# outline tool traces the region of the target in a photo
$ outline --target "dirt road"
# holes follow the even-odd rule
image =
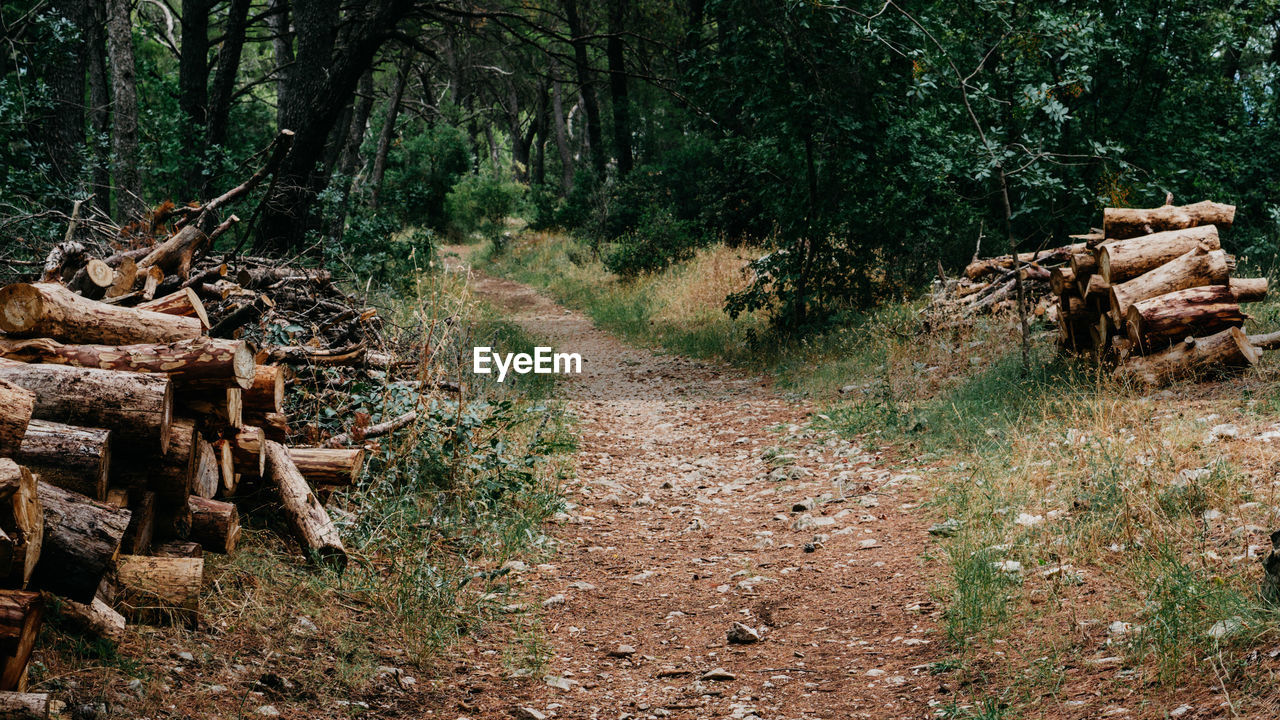
[[[923,481],[890,458],[810,427],[812,408],[774,391],[766,380],[720,366],[629,346],[525,286],[473,273],[473,290],[558,351],[581,353],[585,371],[560,383],[569,408],[581,421],[577,476],[568,490],[569,516],[550,532],[561,544],[550,564],[519,569],[527,600],[537,610],[551,655],[541,677],[520,678],[500,669],[494,649],[474,648],[458,670],[450,711],[467,718],[531,717],[592,718],[932,718],[932,704],[951,700],[926,666],[941,654],[935,610],[919,555],[928,540],[918,506]]]

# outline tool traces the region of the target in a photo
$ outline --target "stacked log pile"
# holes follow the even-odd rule
[[[1219,232],[1232,226],[1236,207],[1207,201],[1185,206],[1168,205],[1149,209],[1105,208],[1102,232],[1072,254],[1069,265],[1053,269],[1051,281],[1058,303],[1058,340],[1069,352],[1088,353],[1113,365],[1116,377],[1148,385],[1160,385],[1182,378],[1216,374],[1256,363],[1261,351],[1241,330],[1247,317],[1241,304],[1263,300],[1269,288],[1266,278],[1234,278],[1235,258],[1223,250]]]
[[[962,322],[982,314],[993,314],[1018,308],[1017,284],[1021,283],[1030,316],[1056,322],[1058,302],[1053,283],[1054,270],[1068,266],[1073,255],[1086,247],[1085,241],[1093,235],[1072,236],[1073,244],[1033,252],[1019,253],[1016,260],[1011,255],[982,259],[975,257],[966,267],[962,277],[949,278],[943,272],[934,283],[931,296],[922,313],[930,326],[936,328]]]
[[[61,244],[50,254],[41,277],[0,288],[0,639],[0,716],[46,717],[48,699],[25,691],[26,667],[45,609],[56,610],[87,632],[118,641],[128,622],[199,624],[204,553],[234,553],[241,532],[237,499],[249,485],[273,494],[304,555],[317,562],[344,568],[347,550],[316,492],[355,482],[364,460],[363,440],[396,428],[358,427],[333,438],[310,436],[312,447],[296,447],[283,404],[292,369],[331,365],[390,368],[399,364],[378,345],[378,317],[336,289],[325,271],[286,267],[253,258],[207,257],[213,239],[235,216],[206,232],[210,215],[225,199],[181,211],[172,233],[154,244],[94,258],[75,242]],[[300,344],[267,344],[266,338],[287,338]]]

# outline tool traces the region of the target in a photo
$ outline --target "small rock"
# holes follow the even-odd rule
[[[941,537],[952,537],[957,533],[961,526],[961,522],[953,518],[948,518],[947,520],[933,525],[927,530],[930,535]]]
[[[869,549],[874,548],[879,546],[878,540],[871,538],[860,540],[859,545],[859,549]]]
[[[194,658],[193,654],[188,651],[182,651],[177,653],[177,657],[182,660],[188,662],[193,662]]]
[[[886,675],[886,671],[879,669],[869,669],[865,674],[869,677],[878,677]]]
[[[610,651],[607,656],[617,658],[626,658],[633,655],[637,652],[633,646],[626,644],[622,644]]]
[[[1025,527],[1033,527],[1043,524],[1045,518],[1041,515],[1033,515],[1026,513],[1019,513],[1013,522],[1017,525]]]
[[[1169,718],[1179,718],[1195,709],[1193,706],[1187,704],[1183,704],[1169,711]]]
[[[513,714],[517,720],[546,720],[547,715],[531,707],[525,706],[518,706],[513,710]]]
[[[1243,624],[1242,618],[1238,616],[1233,617],[1217,622],[1209,629],[1208,633],[1209,637],[1215,640],[1220,640],[1236,633],[1242,628]]]
[[[557,594],[545,599],[542,603],[542,607],[549,608],[564,605],[567,601],[567,597],[562,594]]]
[[[792,513],[801,513],[811,511],[814,507],[816,501],[812,498],[806,498],[804,500],[794,503],[791,509]]]
[[[757,630],[740,622],[734,622],[727,633],[727,641],[731,644],[751,644],[761,641],[761,636]]]
[[[318,627],[312,620],[305,616],[297,616],[295,619],[295,631],[304,634],[318,634],[320,631]]]
[[[1006,560],[1002,561],[993,562],[989,565],[993,568],[1009,574],[1018,574],[1022,572],[1022,565],[1019,561]]]
[[[596,586],[590,583],[583,581],[577,581],[569,584],[569,588],[576,589],[582,591],[588,591],[595,590]]]
[[[547,675],[544,678],[545,685],[565,691],[571,691],[573,686],[573,682],[561,676]]]
[[[265,705],[259,707],[256,711],[258,715],[274,717],[281,714],[273,705]]]
[[[1224,423],[1212,427],[1206,435],[1206,442],[1211,443],[1224,438],[1236,438],[1239,434],[1239,428],[1235,424],[1229,423]]]
[[[736,679],[736,675],[727,671],[723,668],[715,668],[701,675],[699,679],[705,681],[732,681]]]

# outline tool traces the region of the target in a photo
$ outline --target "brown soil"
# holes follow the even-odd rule
[[[891,448],[872,453],[813,426],[810,405],[777,392],[767,380],[725,367],[629,346],[525,286],[473,273],[473,290],[558,351],[582,354],[584,373],[559,379],[569,411],[579,418],[580,442],[576,477],[565,490],[571,506],[551,533],[560,546],[547,565],[517,569],[551,655],[531,677],[501,665],[497,638],[466,650],[449,685],[440,689],[438,714],[479,718],[520,717],[526,707],[552,718],[668,717],[681,718],[922,718],[932,716],[931,703],[950,703],[946,688],[926,668],[942,654],[935,610],[919,555],[927,542],[925,514],[918,511],[923,479],[893,459]],[[760,631],[760,642],[731,645],[725,637],[736,621]],[[793,511],[793,505],[818,497],[810,511]],[[725,679],[701,679],[719,668]]]

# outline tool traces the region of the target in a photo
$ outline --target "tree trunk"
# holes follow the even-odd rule
[[[142,217],[144,206],[141,197],[141,176],[139,170],[138,107],[136,91],[136,73],[132,34],[131,0],[107,0],[107,33],[113,91],[113,164],[116,194],[117,220],[123,223]]]
[[[162,343],[201,337],[202,324],[196,319],[120,307],[85,299],[54,283],[10,285],[0,290],[0,330],[16,337],[43,337],[65,342],[96,343],[119,345],[138,343]]]
[[[125,618],[113,609],[101,598],[95,597],[91,603],[86,604],[59,598],[60,619],[82,631],[118,644],[123,640],[126,626]],[[0,719],[6,717],[0,712]]]
[[[253,0],[231,0],[227,12],[227,18],[210,93],[207,128],[208,144],[214,146],[226,146],[228,139],[229,118],[235,89],[235,83],[246,35],[248,13]],[[208,197],[208,177],[204,187],[201,197]]]
[[[224,438],[219,438],[210,442],[217,457],[220,483],[218,494],[227,495],[233,494],[238,487],[240,476],[235,469],[234,453],[231,442]]]
[[[282,443],[287,442],[291,432],[286,415],[280,413],[253,413],[247,419],[247,424],[260,427],[263,431],[267,439]]]
[[[1209,249],[1202,245],[1171,261],[1138,277],[1111,287],[1111,305],[1114,316],[1122,319],[1126,317],[1130,306],[1137,302],[1178,290],[1212,284],[1227,285],[1229,278],[1230,268],[1225,251]]]
[[[269,0],[268,21],[270,25],[273,47],[273,56],[275,61],[277,125],[281,129],[289,128],[285,117],[286,110],[292,103],[289,93],[292,83],[292,76],[295,66],[295,59],[293,47],[293,34],[290,20],[291,10],[289,0]]]
[[[412,51],[406,51],[399,65],[395,83],[389,97],[382,128],[380,132],[369,182],[370,194],[370,206],[377,208],[390,147],[395,135],[395,127],[401,107],[403,96],[406,89],[414,55]]]
[[[267,463],[267,473],[279,492],[285,516],[308,554],[316,556],[323,562],[335,564],[341,568],[346,566],[347,556],[337,529],[290,457],[288,449],[276,442],[268,441],[266,445]]]
[[[128,505],[131,515],[130,522],[122,542],[122,552],[129,554],[145,554],[149,552],[154,536],[156,509],[158,500],[156,493],[149,491],[141,491],[136,494],[137,498]]]
[[[554,129],[557,147],[561,162],[561,190],[563,194],[567,194],[573,186],[574,172],[572,152],[568,140],[565,114],[563,107],[563,92],[562,85],[557,79],[553,84],[553,115]],[[553,63],[552,70],[553,74],[557,71],[557,66]]]
[[[0,692],[0,720],[46,720],[50,717],[49,712],[49,699],[46,693],[6,692]]]
[[[1050,272],[1050,284],[1053,293],[1060,296],[1074,295],[1078,294],[1074,271],[1069,267],[1053,268]]]
[[[1134,357],[1116,369],[1115,374],[1118,379],[1153,386],[1160,386],[1176,380],[1216,374],[1232,369],[1245,368],[1257,362],[1262,352],[1253,345],[1240,328],[1232,327],[1207,337],[1190,338],[1166,350],[1143,357]]]
[[[167,377],[52,365],[28,365],[5,360],[0,363],[0,378],[36,393],[33,418],[85,427],[112,428],[116,437],[145,444],[146,448],[163,452],[168,445],[173,403],[170,383]]]
[[[338,485],[345,486],[354,484],[358,478],[363,465],[365,451],[361,448],[312,448],[292,447],[287,450],[296,467],[311,485]]]
[[[230,441],[235,470],[238,474],[254,477],[263,477],[266,468],[265,435],[262,428],[254,426],[244,426],[236,430]]]
[[[204,167],[197,159],[205,156],[206,142],[202,132],[206,125],[208,116],[209,45],[208,30],[212,0],[182,0],[180,13],[181,35],[178,75],[178,107],[185,117],[179,127],[182,138],[183,155],[189,160],[184,164],[185,186],[182,190],[182,197],[195,197],[204,184],[202,178]]]
[[[192,517],[188,500],[188,495],[175,498],[158,498],[156,521],[156,534],[158,539],[162,541],[173,540],[187,540],[191,532]]]
[[[166,275],[176,275],[184,279],[189,276],[191,266],[197,253],[201,252],[209,245],[209,237],[193,223],[185,226],[172,236],[159,243],[137,263],[138,271],[144,271],[154,266],[159,268]]]
[[[190,497],[189,504],[192,514],[191,540],[200,543],[206,551],[223,554],[229,554],[233,552],[238,542],[241,527],[237,507],[232,503],[196,497]]]
[[[71,25],[71,29],[62,31],[67,39],[47,41],[55,45],[53,61],[43,68],[51,98],[52,107],[44,137],[49,147],[49,159],[54,176],[75,193],[82,181],[83,157],[85,142],[85,85],[86,51],[90,15],[87,0],[55,0],[49,4],[48,12],[65,20]]]
[[[1208,225],[1188,229],[1162,232],[1131,239],[1104,243],[1097,249],[1098,272],[1107,282],[1114,285],[1137,277],[1171,261],[1201,245],[1210,250],[1215,250],[1221,247],[1216,227]]]
[[[44,535],[40,558],[31,581],[32,585],[83,603],[91,602],[103,577],[112,567],[130,520],[129,512],[56,487],[44,482],[38,482],[38,493],[44,512]]]
[[[633,165],[633,156],[631,136],[630,104],[628,94],[628,82],[625,63],[623,35],[625,31],[625,15],[627,4],[624,0],[609,0],[608,25],[608,37],[606,45],[606,54],[610,77],[610,88],[613,122],[614,149],[619,177],[624,177],[631,172]]]
[[[0,691],[10,692],[14,691],[25,692],[27,685],[27,668],[43,619],[44,604],[39,593],[20,590],[0,590],[0,655],[3,665],[0,669]]]
[[[157,299],[136,305],[135,309],[143,310],[184,317],[193,317],[199,319],[204,329],[209,329],[211,325],[204,305],[196,291],[190,288],[184,287]]]
[[[111,464],[110,485],[129,488],[135,490],[153,490],[163,499],[175,499],[185,500],[196,468],[198,446],[196,442],[197,432],[194,421],[183,418],[175,418],[171,424],[169,447],[162,453],[158,451],[134,452],[118,455]]]
[[[39,497],[36,478],[28,469],[8,459],[0,459],[0,537],[0,555],[8,559],[0,565],[0,582],[11,587],[26,587],[41,556],[44,532],[44,511]]]
[[[167,344],[113,345],[66,345],[48,339],[10,340],[0,337],[0,357],[22,362],[64,365],[149,374],[165,375],[183,390],[213,388],[250,387],[255,377],[253,351],[244,341],[216,339],[203,337],[193,340],[182,340]]]
[[[1080,250],[1082,251],[1073,252],[1070,257],[1070,266],[1078,281],[1085,279],[1098,271],[1098,262],[1096,254],[1093,250]]]
[[[105,216],[111,216],[110,140],[110,123],[111,101],[109,91],[105,26],[106,16],[105,0],[89,0],[90,20],[87,41],[87,53],[89,92],[90,144],[93,162],[92,179],[93,204]]]
[[[184,624],[194,628],[198,623],[204,562],[203,558],[182,558],[121,555],[116,562],[116,576],[120,591],[119,601],[124,615],[141,622],[160,624]]]
[[[29,425],[20,450],[12,456],[37,474],[42,481],[99,500],[106,498],[110,465],[110,430],[78,427],[51,422],[36,420]]]
[[[285,374],[283,366],[273,365],[256,365],[252,382],[243,395],[244,407],[248,410],[260,413],[281,413],[283,409],[283,404],[285,389]]]
[[[1260,302],[1267,297],[1269,282],[1267,278],[1230,278],[1229,287],[1237,302],[1243,303],[1254,302]]]
[[[1229,287],[1223,284],[1188,288],[1161,295],[1135,303],[1128,308],[1126,319],[1128,336],[1136,348],[1143,352],[1166,347],[1189,336],[1202,336],[1212,334],[1229,327],[1241,327],[1247,317],[1241,310],[1237,300]]]
[[[1186,206],[1166,206],[1150,209],[1105,208],[1103,226],[1104,236],[1110,240],[1132,238],[1159,232],[1176,230],[1212,224],[1224,228],[1230,228],[1234,220],[1235,206],[1205,201]]]
[[[589,154],[593,169],[598,177],[603,175],[606,162],[602,139],[602,132],[599,108],[593,77],[588,58],[588,39],[579,13],[577,0],[564,0],[563,4],[573,50],[574,67],[578,82],[586,118],[586,132]]]
[[[21,447],[34,410],[35,396],[31,391],[0,379],[0,457],[10,456]]]

